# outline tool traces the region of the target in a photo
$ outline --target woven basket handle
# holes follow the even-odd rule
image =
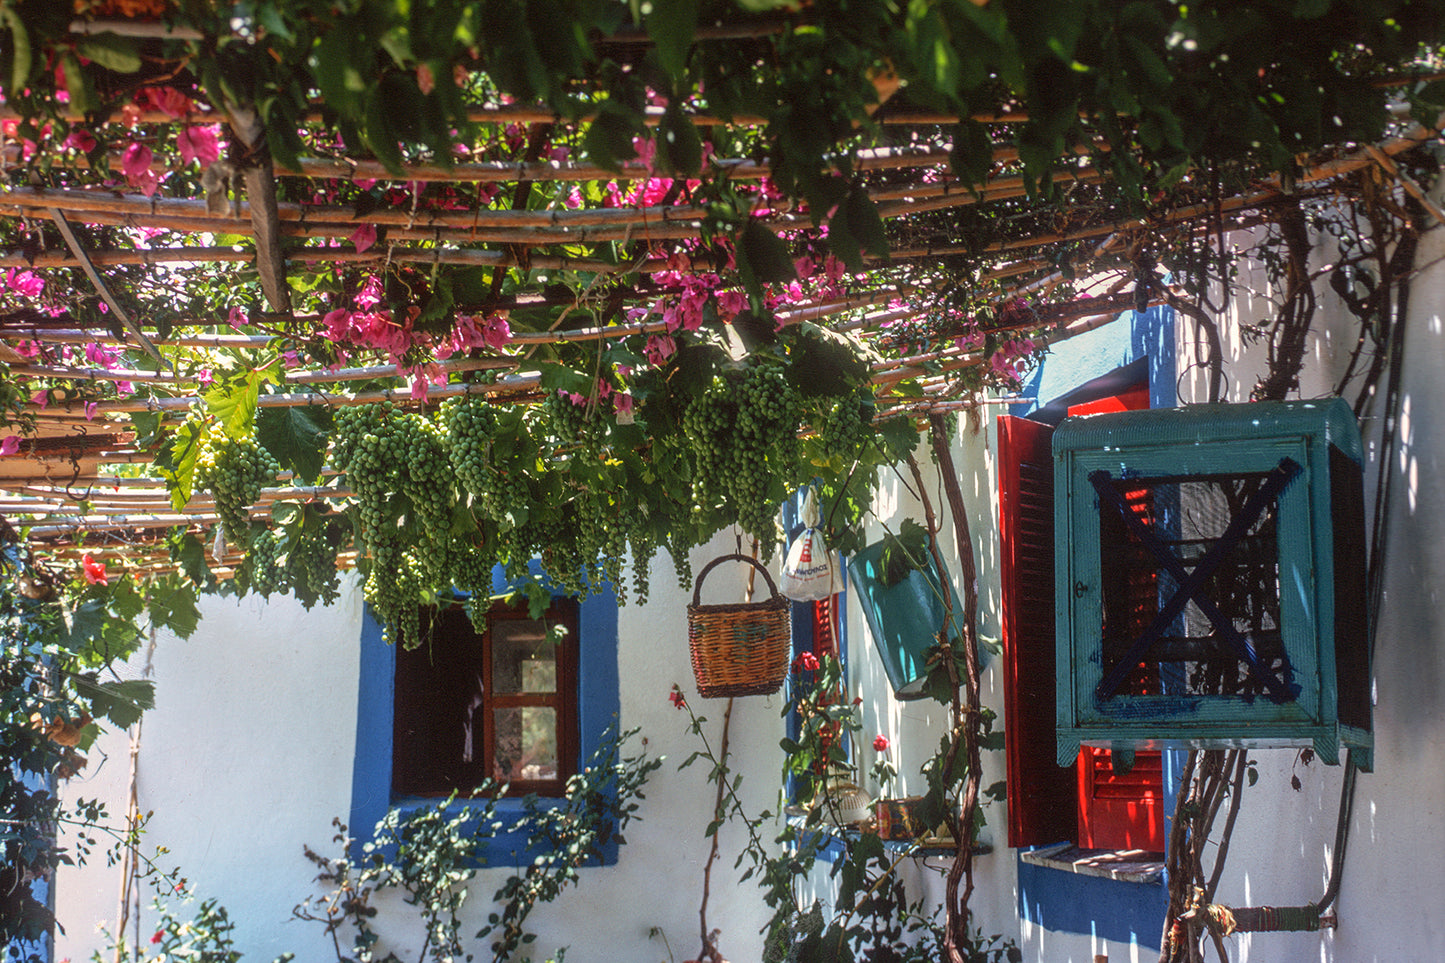
[[[739,561],[746,562],[754,566],[764,577],[773,598],[778,598],[777,588],[766,567],[748,555],[738,554],[729,554],[717,558],[710,562],[698,575],[695,581],[693,603],[694,607],[700,604],[700,594],[703,582],[708,573],[715,567],[721,563],[729,561]]]

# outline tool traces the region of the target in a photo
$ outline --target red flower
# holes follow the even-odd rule
[[[157,930],[151,938],[150,942],[153,944],[159,943],[162,941],[164,934],[164,930]]]
[[[674,687],[669,696],[669,698],[674,707],[680,710],[686,707],[686,703],[685,698],[680,688]]]
[[[817,671],[820,666],[818,659],[812,652],[804,652],[799,655],[795,663],[801,671]]]
[[[873,742],[873,746],[876,751],[881,753],[885,752],[889,749],[890,743],[887,737],[879,734]]]
[[[88,583],[95,584],[108,585],[108,577],[104,563],[95,561],[88,552],[82,559],[82,566],[84,577]]]

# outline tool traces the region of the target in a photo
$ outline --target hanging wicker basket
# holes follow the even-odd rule
[[[775,583],[763,565],[745,554],[731,554],[714,559],[698,574],[692,604],[687,608],[689,648],[699,696],[710,698],[771,694],[779,690],[787,674],[791,642],[789,602],[778,593]],[[765,601],[729,604],[699,604],[703,580],[713,568],[725,561],[744,561],[760,570],[772,595]]]

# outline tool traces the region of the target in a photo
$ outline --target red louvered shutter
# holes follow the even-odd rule
[[[1086,849],[1165,851],[1163,815],[1162,757],[1159,751],[1137,751],[1134,766],[1126,773],[1114,773],[1109,750],[1084,747],[1080,755],[1078,769],[1079,806],[1078,810],[1079,846]]]
[[[1051,448],[1052,426],[1003,415],[999,419],[999,473],[1005,733],[1007,773],[1008,844],[1013,847],[1041,845],[1070,839],[1075,833],[1077,790],[1073,771],[1058,766],[1055,759],[1055,691],[1053,470]]]
[[[1162,756],[1158,751],[1138,751],[1133,765],[1127,773],[1114,773],[1109,749],[1082,748],[1077,767],[1077,845],[1084,849],[1164,851],[1165,847],[1163,813]],[[1157,585],[1152,573],[1147,579],[1130,583],[1121,595],[1119,610],[1105,612],[1106,620],[1118,619],[1136,628],[1128,637],[1133,637],[1152,619],[1158,608]],[[1070,416],[1148,408],[1148,388],[1140,388],[1120,395],[1069,408]],[[1126,501],[1145,525],[1153,522],[1146,488],[1123,493]],[[1124,683],[1128,690],[1137,693],[1158,692],[1158,679],[1142,669]]]

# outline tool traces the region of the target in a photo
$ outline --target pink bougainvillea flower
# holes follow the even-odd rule
[[[637,154],[637,162],[641,164],[651,173],[655,168],[656,141],[649,137],[634,136],[632,145]]]
[[[6,287],[24,296],[33,298],[38,297],[43,293],[45,286],[45,281],[30,270],[21,271],[17,273],[16,269],[12,268],[6,273]]]
[[[142,108],[151,107],[173,118],[184,117],[192,109],[192,102],[186,95],[172,87],[146,87],[137,93],[135,103]]]
[[[198,373],[197,379],[199,384],[203,386],[208,387],[212,385],[214,381],[213,373],[210,368],[202,368]]]
[[[114,369],[118,363],[118,354],[113,350],[94,341],[83,346],[86,360],[94,365],[108,369]]]
[[[31,399],[31,403],[42,409],[48,406],[50,398],[49,389],[39,389],[32,394]]]
[[[227,323],[234,328],[239,328],[249,323],[248,316],[242,308],[233,306],[229,311],[227,317]]]
[[[323,326],[326,330],[328,339],[338,342],[348,340],[348,334],[351,328],[351,312],[344,308],[336,308],[324,315],[322,319]]]
[[[885,752],[889,749],[890,743],[887,737],[879,734],[873,742],[873,748],[879,753]]]
[[[88,131],[82,128],[77,128],[72,130],[62,143],[63,148],[76,150],[86,154],[93,151],[97,145],[95,137]]]
[[[363,310],[381,303],[382,297],[381,279],[372,274],[365,283],[355,299],[355,303],[358,309]]]
[[[82,559],[82,569],[86,581],[91,584],[108,585],[108,577],[105,564],[94,560],[88,552]]]
[[[502,313],[494,313],[486,316],[482,322],[482,333],[487,344],[494,349],[499,350],[507,345],[513,339],[507,315]]]
[[[676,353],[676,343],[670,335],[652,335],[648,339],[644,348],[644,352],[649,362],[656,366],[661,366]]]
[[[178,147],[183,163],[188,164],[197,160],[203,168],[215,162],[220,154],[219,125],[197,125],[184,128],[178,135]]]
[[[143,174],[132,181],[132,185],[138,188],[145,197],[153,197],[164,177],[151,170],[147,170]]]
[[[158,930],[151,936],[151,944],[161,943],[164,935],[164,930]]]
[[[718,293],[717,298],[718,312],[724,321],[730,321],[747,307],[747,297],[744,292],[737,290],[730,290]]]
[[[616,412],[620,416],[630,416],[634,409],[634,398],[629,392],[618,392],[614,397],[614,404]]]
[[[150,147],[140,142],[132,142],[124,148],[122,155],[122,171],[129,180],[134,181],[149,172],[153,159],[153,152]]]
[[[86,420],[89,421],[93,420],[98,410],[98,402],[86,402],[84,405],[84,411]]]
[[[811,652],[804,652],[799,655],[796,661],[797,668],[802,671],[817,671],[820,664],[815,654]]]
[[[18,452],[21,440],[19,436],[12,434],[4,438],[0,443],[0,456],[8,456],[16,454]]]
[[[376,179],[370,178],[353,178],[353,183],[362,190],[369,190],[377,184]]]
[[[118,394],[123,397],[129,396],[135,393],[135,389],[133,383],[129,381],[116,381],[115,387]]]
[[[358,253],[363,253],[374,245],[377,239],[377,232],[374,224],[362,224],[350,235],[350,239]]]
[[[675,685],[669,695],[669,699],[674,707],[680,710],[686,708],[686,702],[683,692]]]
[[[34,358],[39,356],[40,352],[40,342],[32,340],[26,340],[16,343],[15,350],[21,355],[28,358]]]

